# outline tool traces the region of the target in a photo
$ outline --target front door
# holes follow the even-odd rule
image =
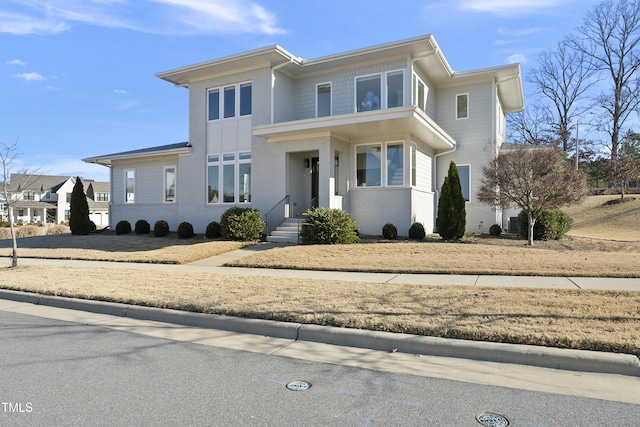
[[[319,157],[313,157],[311,163],[311,182],[312,187],[311,189],[312,205],[313,209],[318,207],[319,185]]]

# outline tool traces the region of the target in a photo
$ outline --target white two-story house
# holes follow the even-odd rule
[[[451,160],[457,164],[466,203],[467,231],[486,232],[493,223],[502,223],[500,209],[479,203],[475,196],[481,180],[481,169],[505,141],[505,115],[525,108],[520,65],[516,64],[465,72],[453,72],[433,36],[429,35],[310,60],[300,58],[277,45],[160,73],[156,76],[189,91],[189,142],[83,159],[111,167],[110,226],[121,220],[166,220],[174,230],[181,221],[189,221],[199,233],[232,205],[249,206],[269,215],[269,231],[282,220],[312,206],[339,208],[352,214],[362,234],[380,235],[384,223],[392,222],[404,236],[413,222],[422,222],[428,232],[433,232],[439,192]]]

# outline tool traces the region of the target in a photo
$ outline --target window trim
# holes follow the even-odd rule
[[[124,169],[124,203],[127,204],[131,204],[135,203],[136,183],[136,179],[135,177],[136,173],[136,169],[134,168]],[[129,199],[127,190],[128,182],[127,184],[128,175],[129,171],[133,173],[133,186],[132,197],[130,201]]]
[[[455,103],[455,116],[456,120],[464,120],[469,118],[470,114],[469,112],[470,108],[469,94],[468,92],[466,93],[462,93],[456,94]],[[462,118],[459,114],[459,101],[460,97],[466,97],[466,109],[465,114]]]
[[[405,88],[405,69],[398,69],[396,70],[392,70],[385,72],[384,85],[384,93],[385,99],[384,103],[387,109],[400,108],[404,106],[405,104],[406,93]],[[402,90],[401,89],[402,96],[402,100],[401,104],[396,106],[390,107],[389,104],[389,76],[395,74],[401,74]]]
[[[163,203],[169,204],[173,204],[177,203],[177,165],[164,165],[163,168]],[[173,179],[173,200],[167,200],[167,192],[168,188],[167,183],[167,170],[173,169],[174,178]]]
[[[418,74],[414,72],[412,77],[414,77],[413,82],[414,87],[412,92],[413,96],[413,105],[419,108],[424,112],[428,111],[427,110],[427,104],[429,89],[429,87],[424,81]],[[419,88],[421,84],[424,89],[424,96],[422,105],[419,104]]]

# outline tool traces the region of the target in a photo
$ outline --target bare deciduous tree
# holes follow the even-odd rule
[[[7,213],[12,241],[12,256],[11,267],[17,267],[18,263],[17,246],[16,234],[14,224],[13,207],[22,200],[13,197],[12,188],[16,188],[20,187],[25,188],[31,183],[38,171],[23,169],[14,171],[19,154],[17,151],[17,143],[10,144],[0,143],[0,166],[2,170],[0,193],[0,198],[7,207]],[[22,182],[10,182],[10,176],[14,174],[20,174],[23,180]]]
[[[547,110],[539,104],[534,104],[526,109],[525,111],[514,113],[508,115],[507,130],[507,137],[512,143],[535,145],[550,145],[554,143],[549,125],[550,118]]]
[[[557,209],[561,207],[578,203],[586,196],[587,191],[586,178],[583,172],[575,169],[558,148],[552,147],[531,147],[520,145],[516,145],[500,151],[497,157],[482,169],[482,184],[478,193],[478,199],[483,203],[505,207],[517,207],[528,213],[528,244],[533,246],[533,228],[541,212],[546,210]]]
[[[555,47],[544,52],[538,57],[538,67],[533,69],[528,80],[534,84],[537,91],[551,102],[553,112],[551,122],[558,137],[563,151],[567,152],[571,134],[570,129],[573,118],[581,113],[578,102],[585,97],[587,92],[597,81],[593,78],[594,70],[590,65],[583,49],[574,49],[568,41],[561,41]]]
[[[572,47],[585,55],[594,69],[602,74],[610,85],[610,89],[604,92],[596,98],[597,104],[603,110],[605,120],[601,120],[601,130],[606,131],[610,137],[611,158],[614,164],[617,157],[622,128],[632,112],[636,111],[640,105],[640,80],[638,73],[640,66],[640,2],[636,0],[604,0],[586,14],[583,24],[577,30],[579,34],[570,38]]]
[[[609,162],[607,173],[607,178],[620,187],[621,197],[624,200],[625,190],[630,181],[637,180],[640,176],[640,135],[632,132],[629,130],[620,143],[618,155],[614,161]]]

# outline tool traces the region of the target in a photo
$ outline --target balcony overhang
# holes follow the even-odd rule
[[[294,121],[259,126],[253,127],[253,135],[264,138],[270,142],[288,141],[298,139],[327,135],[331,135],[346,141],[354,141],[363,139],[378,138],[382,140],[409,134],[412,139],[424,143],[436,152],[449,150],[456,146],[456,141],[423,112],[414,106],[390,109]]]

